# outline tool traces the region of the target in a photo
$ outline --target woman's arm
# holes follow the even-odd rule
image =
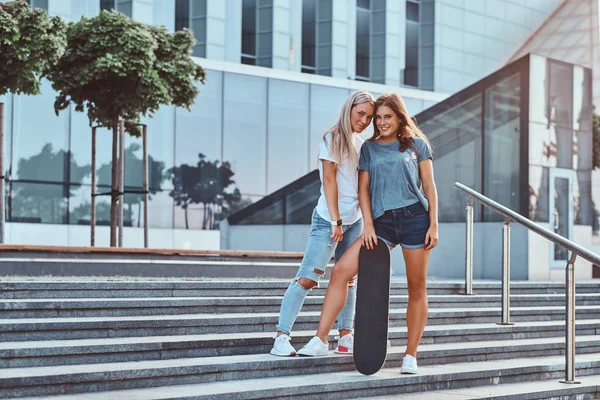
[[[330,216],[333,221],[340,219],[340,216],[338,204],[338,189],[336,176],[337,174],[336,164],[333,162],[321,159],[323,171],[323,184],[324,192]],[[332,226],[332,233],[331,237],[334,241],[339,242],[343,240],[343,231],[341,226]]]
[[[427,233],[425,244],[427,245],[426,249],[429,250],[437,246],[439,240],[438,235],[438,199],[437,190],[434,179],[433,165],[432,160],[429,158],[419,162],[419,170],[424,193],[428,201],[429,205],[430,228]]]
[[[363,245],[370,249],[374,248],[377,243],[372,216],[370,190],[369,192],[370,184],[370,177],[368,172],[360,169],[358,181],[359,189],[358,195],[359,197],[359,203],[363,219],[363,233],[362,235]]]

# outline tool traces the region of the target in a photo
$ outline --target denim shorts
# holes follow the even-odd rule
[[[408,206],[396,209],[388,210],[381,216],[374,220],[374,226],[377,237],[385,241],[389,246],[394,247],[398,245],[406,249],[417,249],[424,248],[426,235],[430,225],[430,218],[422,203],[418,202]]]
[[[363,227],[363,222],[362,218],[352,224],[346,225],[342,225],[343,237],[342,241],[338,243],[331,238],[332,230],[331,223],[322,218],[315,209],[312,215],[311,231],[307,246],[299,269],[295,279],[306,278],[314,281],[318,283],[320,279],[325,273],[325,268],[334,255],[336,262],[350,246],[355,241],[361,236]]]

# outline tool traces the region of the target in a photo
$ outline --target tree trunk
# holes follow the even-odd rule
[[[141,202],[138,202],[138,218],[137,227],[139,228],[141,224]]]
[[[203,205],[203,218],[202,229],[205,230],[206,230],[207,218],[207,207],[205,203]]]
[[[111,202],[111,211],[110,234],[110,246],[115,247],[117,243],[117,237],[116,233],[117,219],[118,181],[118,140],[119,117],[118,115],[113,118],[113,130],[112,153],[112,163]]]

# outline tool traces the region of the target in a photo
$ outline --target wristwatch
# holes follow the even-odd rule
[[[334,220],[330,221],[332,226],[342,226],[342,219],[337,219],[339,220]]]

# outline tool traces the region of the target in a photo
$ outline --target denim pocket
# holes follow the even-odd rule
[[[406,208],[406,215],[412,217],[423,217],[428,216],[428,213],[424,206],[423,206],[421,202],[419,202],[414,204],[407,207]]]

